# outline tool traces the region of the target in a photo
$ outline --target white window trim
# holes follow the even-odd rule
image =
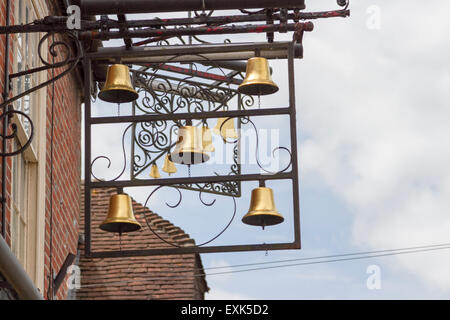
[[[26,262],[25,269],[37,287],[44,293],[45,253],[45,236],[46,192],[46,135],[47,113],[47,87],[37,91],[32,94],[33,104],[30,108],[35,108],[35,113],[33,121],[34,127],[34,142],[24,151],[23,156],[27,164],[27,180],[26,187],[27,196],[26,207],[21,210],[28,210],[26,249]],[[27,0],[37,19],[41,19],[48,15],[48,8],[44,0]],[[11,121],[17,125],[17,137],[20,144],[23,145],[27,142],[29,138],[22,121],[16,115]],[[47,72],[40,72],[36,74],[36,82],[34,85],[47,81]],[[43,57],[47,56],[48,50],[44,45],[41,52]],[[38,48],[30,48],[37,52]],[[43,34],[38,35],[41,38]]]

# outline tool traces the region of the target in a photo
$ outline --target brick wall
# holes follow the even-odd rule
[[[45,278],[47,281],[50,271],[50,265],[56,275],[69,252],[76,254],[77,250],[80,207],[79,200],[80,188],[79,184],[81,173],[81,115],[79,89],[76,76],[72,74],[59,80],[55,84],[55,93],[53,102],[53,86],[48,87],[47,112],[47,149],[46,172],[46,198],[45,263]],[[51,137],[52,105],[54,101],[53,150],[53,181],[51,184]],[[64,284],[58,291],[57,298],[61,299],[67,297],[67,289]],[[53,195],[52,214],[50,209],[51,203],[51,191]],[[52,262],[50,263],[50,255],[52,255]],[[46,280],[46,289],[48,285]]]
[[[45,288],[49,287],[48,281],[50,273],[50,265],[55,275],[60,269],[68,253],[77,253],[80,208],[79,197],[80,193],[81,161],[81,105],[80,82],[75,71],[73,73],[57,81],[54,89],[55,95],[53,100],[53,86],[48,86],[47,113],[47,124],[46,199],[45,262]],[[51,137],[52,103],[54,103],[53,158],[53,182],[51,185]],[[66,281],[64,281],[56,295],[56,299],[65,299],[67,295]],[[56,14],[61,14],[55,6],[55,1],[47,1],[50,11]],[[50,195],[53,187],[53,222],[51,222],[50,201]],[[52,71],[49,71],[49,78],[52,77]],[[64,54],[59,46],[60,55]],[[62,71],[57,69],[56,74]],[[59,35],[56,40],[60,40]],[[52,258],[50,263],[50,254]]]
[[[69,252],[77,253],[78,234],[80,207],[79,199],[80,191],[81,161],[81,108],[80,81],[76,71],[71,74],[55,82],[54,93],[52,84],[45,89],[47,96],[47,105],[37,107],[46,108],[46,188],[45,211],[45,257],[44,261],[45,267],[44,273],[45,287],[44,298],[47,298],[51,269],[56,276]],[[7,196],[8,200],[7,225],[8,233],[6,238],[7,243],[11,245],[9,229],[10,214],[11,176],[11,159],[8,159],[8,192]],[[3,92],[5,37],[1,36],[0,47],[0,79],[1,89]],[[48,0],[47,4],[51,14],[61,14],[56,6],[58,2]],[[64,281],[56,296],[57,299],[65,299],[67,295],[67,289]],[[6,0],[0,0],[1,15],[0,24],[5,26],[5,10]],[[52,118],[52,103],[54,108],[53,145],[53,166],[51,166]],[[12,0],[12,12],[14,12],[14,5],[17,0]],[[11,52],[11,59],[10,71],[12,69],[13,57]],[[63,69],[56,69],[54,73],[59,74]],[[58,50],[63,57],[62,47],[58,47]],[[48,77],[53,78],[51,69],[48,73]],[[56,40],[61,40],[60,36],[56,36]],[[48,61],[52,61],[50,55]],[[53,181],[50,175],[53,174]]]

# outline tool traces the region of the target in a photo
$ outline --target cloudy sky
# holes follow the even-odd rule
[[[230,272],[245,269],[232,267],[244,263],[260,263],[349,253],[450,243],[450,144],[448,124],[450,120],[450,44],[448,40],[450,2],[441,0],[419,1],[398,0],[394,1],[361,0],[351,2],[352,17],[315,21],[315,31],[304,36],[304,60],[296,60],[296,84],[299,136],[302,250],[271,252],[213,254],[201,255],[207,273],[227,273],[207,276],[211,290],[206,299],[407,299],[450,298],[450,249],[366,259],[293,266],[243,272]],[[218,243],[258,240],[291,241],[291,222],[287,217],[287,225],[264,231],[238,226]],[[185,216],[201,206],[190,202],[178,211],[166,215],[200,243],[216,232],[198,223],[209,215],[206,211],[194,217]],[[289,194],[290,186],[276,185],[278,210],[288,217],[292,209]],[[273,77],[282,89],[277,97],[264,100],[267,105],[282,100],[286,92],[286,76],[275,71]],[[307,11],[336,9],[335,1],[329,0],[307,1]],[[244,186],[244,196],[238,200],[238,215],[243,215],[248,208],[249,194],[254,185]],[[143,201],[148,190],[128,190],[136,199]],[[96,136],[114,143],[106,128]],[[369,285],[373,269],[379,280],[375,289]],[[107,153],[107,143],[98,144],[98,154]],[[162,215],[164,206],[153,202],[153,209]],[[231,212],[213,221],[225,224]],[[270,61],[275,70],[281,69],[284,62]],[[223,200],[221,208],[232,208],[232,200]],[[253,37],[241,36],[232,42],[245,41]],[[277,36],[277,40],[288,40],[286,36]]]

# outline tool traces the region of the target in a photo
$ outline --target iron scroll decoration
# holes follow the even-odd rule
[[[289,154],[289,163],[283,168],[277,172],[272,172],[265,169],[261,164],[259,157],[259,140],[257,128],[255,124],[249,117],[245,117],[244,122],[253,126],[251,127],[255,130],[256,136],[255,155],[257,166],[267,174],[275,175],[283,173],[290,169],[292,164],[292,154],[288,148],[284,147],[276,147],[272,152],[273,157],[277,150],[283,150]],[[211,243],[217,239],[227,231],[235,219],[237,211],[236,197],[232,196],[233,204],[233,212],[229,221],[222,230],[209,240],[193,246],[198,248]],[[169,187],[176,190],[179,196],[179,200],[173,205],[166,203],[166,206],[172,209],[177,208],[181,203],[183,198],[180,189],[190,189],[179,185],[172,186],[158,186],[150,193],[145,202],[144,207],[147,207],[152,196],[163,187]],[[147,217],[147,216],[144,212],[143,216],[148,229],[158,238],[163,242],[173,247],[179,248],[183,247],[173,242],[169,241],[160,236],[151,226],[151,223]],[[201,187],[199,184],[199,190],[197,190],[199,194],[199,199],[202,204],[207,207],[211,207],[216,203],[216,199],[209,203],[205,202],[202,197],[203,192],[209,192],[208,188],[208,184],[203,184]],[[227,121],[234,120],[231,116],[225,120],[221,125],[221,130]],[[238,138],[234,141],[228,141],[228,143],[236,143],[241,138]]]
[[[228,102],[237,96],[239,109],[249,108],[254,105],[253,96],[241,95],[226,82],[226,86],[212,85],[202,82],[196,81],[192,75],[181,78],[172,77],[162,72],[169,61],[164,64],[153,66],[151,73],[141,70],[133,70],[133,76],[135,85],[138,91],[144,94],[142,99],[133,103],[134,114],[139,111],[145,114],[174,114],[178,112],[201,113],[206,112],[225,111],[229,109]],[[178,129],[183,124],[178,120],[172,121],[157,121],[136,123],[133,128],[131,179],[139,179],[139,175],[161,158],[174,146],[172,136],[177,135]],[[241,197],[241,183],[231,181],[220,183],[194,184],[177,185],[177,187],[184,189],[234,197]],[[232,175],[239,175],[241,171],[239,160],[240,151],[238,141],[228,142],[233,145],[233,161],[227,174]],[[207,72],[217,71],[224,78],[229,78],[224,70],[202,55],[196,55],[202,59],[208,61],[211,66],[207,68]],[[199,73],[199,66],[195,63],[191,63],[190,68],[193,73]],[[243,123],[239,117],[236,129],[240,129]],[[231,77],[228,81],[235,80]]]
[[[10,75],[9,79],[20,77],[34,73],[52,69],[66,67],[68,68],[53,78],[42,83],[19,94],[6,100],[0,104],[0,108],[4,112],[0,115],[0,119],[4,120],[7,116],[10,120],[13,116],[20,116],[25,118],[30,127],[30,131],[28,135],[27,140],[19,149],[9,152],[0,153],[0,157],[9,157],[17,155],[24,152],[30,145],[34,137],[34,125],[30,116],[22,111],[16,110],[11,106],[14,102],[38,90],[46,87],[67,75],[75,69],[83,55],[82,46],[76,34],[70,30],[59,34],[66,36],[68,41],[58,40],[60,41],[52,41],[48,47],[48,51],[54,60],[60,56],[57,48],[59,47],[68,54],[59,62],[48,62],[43,56],[42,52],[44,45],[51,37],[54,40],[56,33],[52,32],[48,33],[40,39],[38,47],[38,55],[43,66],[35,68],[25,71]],[[11,127],[11,133],[5,136],[0,134],[1,139],[14,140],[17,136],[17,127],[15,123],[7,122]],[[75,44],[75,55],[71,48],[71,44]]]

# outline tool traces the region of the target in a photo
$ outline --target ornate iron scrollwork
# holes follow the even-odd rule
[[[67,75],[76,67],[83,55],[82,47],[77,35],[73,32],[68,31],[63,33],[68,38],[69,42],[61,40],[51,42],[48,47],[49,53],[52,57],[52,62],[47,61],[43,54],[44,43],[51,38],[55,40],[55,32],[48,33],[39,41],[38,50],[39,59],[44,66],[9,75],[9,79],[25,76],[37,72],[69,66],[68,68],[53,78],[42,83],[19,94],[6,100],[0,104],[0,109],[4,110],[0,117],[2,121],[5,117],[12,118],[15,114],[25,118],[29,129],[29,134],[26,141],[20,149],[10,152],[0,153],[0,156],[5,157],[14,156],[23,152],[28,148],[31,143],[34,136],[34,125],[32,120],[29,115],[24,112],[18,110],[14,110],[11,106],[13,102],[25,97],[38,90],[44,88]],[[11,140],[17,136],[17,125],[9,121],[7,122],[11,127],[11,133],[6,136],[0,135],[1,138]],[[57,49],[59,46],[68,53],[62,60],[55,62],[55,59],[60,56]],[[75,54],[72,53],[70,42],[75,44]]]
[[[196,113],[200,115],[204,112],[228,111],[230,100],[237,99],[236,104],[238,109],[244,109],[251,108],[255,102],[252,96],[241,96],[236,90],[232,89],[229,82],[240,83],[240,79],[229,77],[222,68],[215,66],[208,67],[203,72],[199,63],[191,63],[188,70],[190,75],[181,78],[171,75],[167,71],[176,70],[180,67],[166,64],[153,66],[151,70],[134,70],[134,79],[135,85],[142,98],[134,103],[134,114],[140,113],[145,114],[174,114],[178,112]],[[131,179],[140,179],[140,175],[152,165],[170,151],[175,144],[173,137],[177,136],[179,127],[183,124],[179,120],[165,121],[143,122],[135,124],[133,138],[132,170]],[[176,186],[185,189],[237,197],[241,196],[240,182],[223,182],[221,183],[199,184],[185,184]],[[239,160],[239,144],[235,141],[233,151],[233,162],[227,175],[239,175],[241,171]],[[227,85],[219,85],[205,81],[201,81],[193,75],[201,75],[209,80],[216,80]],[[242,123],[238,121],[238,130]],[[196,125],[202,125],[202,120]]]
[[[34,136],[34,126],[32,121],[30,117],[25,113],[21,111],[11,109],[0,115],[0,123],[3,123],[4,117],[11,117],[15,115],[19,115],[23,117],[28,121],[29,127],[29,133],[27,141],[18,149],[10,152],[0,153],[0,157],[9,157],[17,155],[24,152],[28,148],[31,143]],[[15,123],[11,123],[11,128],[12,132],[6,136],[0,133],[0,137],[3,139],[12,140],[17,137],[17,126]]]
[[[220,237],[230,227],[236,216],[237,210],[236,200],[235,197],[232,197],[233,203],[233,212],[231,217],[229,221],[226,225],[220,232],[210,239],[200,244],[194,245],[197,247],[201,247],[209,244]],[[171,246],[180,248],[181,246],[173,242],[167,241],[156,232],[151,226],[151,224],[146,215],[144,214],[145,221],[147,226],[152,233],[162,241],[167,244],[171,245]],[[170,187],[177,191],[179,196],[177,203],[173,205],[166,203],[169,208],[174,209],[178,207],[181,203],[183,198],[181,192],[178,187]],[[144,207],[147,207],[148,204],[153,195],[159,190],[165,186],[159,186],[152,191],[147,198]],[[202,190],[199,193],[199,199],[204,206],[210,207],[215,204],[216,200],[214,200],[210,203],[206,203],[202,198]]]

